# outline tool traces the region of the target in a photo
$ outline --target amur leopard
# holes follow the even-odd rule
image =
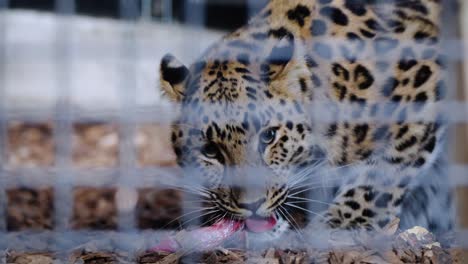
[[[183,168],[187,179],[208,205],[206,213],[212,221],[224,218],[246,219],[252,232],[267,231],[278,238],[284,230],[298,226],[293,216],[297,210],[307,212],[311,217],[309,227],[324,225],[330,228],[380,230],[395,217],[401,218],[401,227],[424,226],[438,233],[452,229],[452,200],[443,165],[444,121],[437,108],[444,96],[443,65],[439,45],[439,17],[442,0],[271,0],[269,4],[245,26],[226,36],[210,48],[191,67],[186,67],[172,55],[165,55],[160,66],[160,86],[164,95],[177,105],[180,115],[172,127],[172,141],[179,165]]]

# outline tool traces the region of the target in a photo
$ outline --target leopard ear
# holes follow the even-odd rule
[[[168,97],[171,101],[179,102],[184,98],[185,82],[189,74],[189,69],[185,66],[171,54],[166,54],[163,58],[160,65],[160,88],[164,96]]]
[[[293,58],[294,54],[294,39],[291,37],[283,37],[279,42],[274,45],[265,62],[262,66],[262,75],[265,79],[270,81],[275,79],[282,73]]]

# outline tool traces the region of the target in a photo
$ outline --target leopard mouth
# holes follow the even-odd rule
[[[234,234],[240,231],[265,234],[274,229],[278,225],[280,225],[280,220],[273,216],[268,217],[250,217],[244,220],[223,218],[210,226],[202,227],[189,231],[178,234],[179,241],[176,236],[169,236],[161,240],[159,244],[152,248],[153,251],[175,252],[180,249],[184,248],[184,244],[195,242],[197,242],[201,248],[205,250],[212,249],[219,246],[226,240],[234,236]]]
[[[276,225],[278,221],[275,216],[272,216],[268,217],[250,217],[244,220],[245,228],[245,230],[255,233],[260,233],[267,232],[273,230]]]

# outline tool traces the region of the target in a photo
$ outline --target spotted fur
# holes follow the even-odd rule
[[[444,128],[436,106],[443,97],[442,63],[438,46],[440,2],[436,0],[375,1],[366,0],[272,0],[265,9],[246,26],[228,35],[212,47],[188,69],[169,54],[161,63],[161,88],[168,97],[179,105],[182,114],[173,126],[172,141],[180,164],[191,178],[199,178],[204,188],[210,188],[207,200],[223,214],[241,218],[277,215],[293,224],[289,213],[295,202],[309,200],[309,209],[320,215],[310,225],[322,223],[334,228],[355,228],[378,229],[383,227],[395,216],[401,217],[403,226],[418,224],[439,232],[452,228],[450,213],[438,215],[437,210],[447,211],[451,206],[450,192],[441,170],[435,169],[441,160]],[[249,190],[237,190],[235,185],[254,179],[261,184]],[[324,212],[317,211],[311,198],[319,197],[322,204],[327,204]],[[327,188],[327,182],[337,183],[337,188]],[[299,201],[301,194],[308,197]]]

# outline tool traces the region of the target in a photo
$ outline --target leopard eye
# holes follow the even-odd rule
[[[263,144],[271,144],[274,140],[276,136],[276,128],[268,128],[268,129],[262,132],[260,136],[260,139]]]
[[[210,142],[206,144],[201,148],[201,153],[205,156],[209,158],[218,158],[220,154],[220,153],[219,149],[215,143],[211,142]]]

